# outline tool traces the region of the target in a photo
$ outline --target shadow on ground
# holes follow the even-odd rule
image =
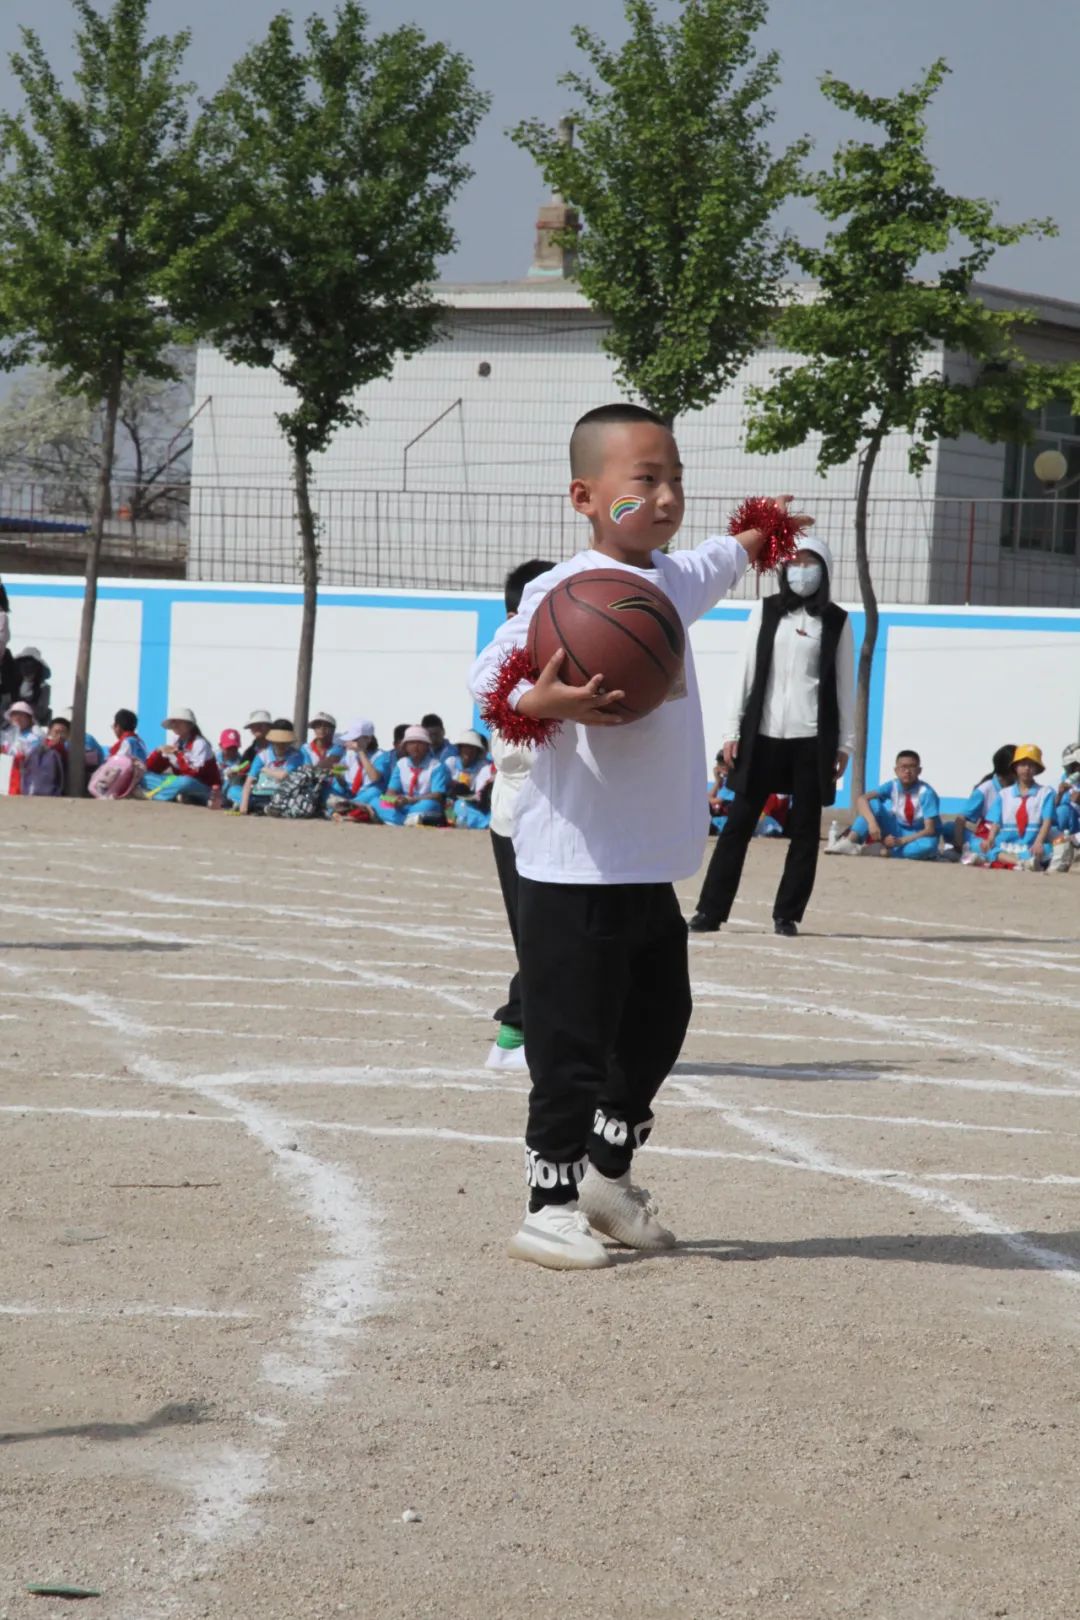
[[[46,951],[138,952],[178,952],[193,948],[186,942],[159,942],[139,940],[110,942],[91,940],[73,940],[69,941],[40,941],[0,942],[0,952],[23,950]]]
[[[679,1242],[670,1255],[699,1256],[724,1262],[831,1259],[873,1261],[905,1261],[910,1263],[964,1266],[983,1269],[1080,1271],[1080,1232],[1029,1231],[1012,1234],[1013,1240],[1061,1256],[1061,1264],[1055,1267],[1048,1254],[1041,1264],[1034,1255],[1026,1255],[993,1234],[879,1234],[845,1237],[812,1237],[782,1241],[759,1241],[732,1237],[696,1239]],[[623,1251],[614,1256],[616,1263],[663,1258],[654,1253]]]
[[[1076,944],[1080,935],[1046,937],[1012,934],[916,934],[905,931],[902,936],[902,943],[919,943],[947,945],[961,944],[984,945],[1001,945],[1025,948],[1035,945],[1063,945]],[[885,944],[896,938],[896,934],[880,933],[860,933],[804,930],[800,931],[802,937],[828,941],[834,940],[873,941]]]
[[[112,1442],[135,1439],[162,1428],[184,1425],[197,1425],[209,1420],[212,1410],[206,1402],[194,1401],[186,1403],[170,1403],[161,1407],[144,1419],[133,1422],[96,1422],[52,1427],[33,1431],[0,1433],[0,1445],[8,1445],[55,1438],[82,1438]]]
[[[675,1064],[672,1075],[677,1078],[759,1078],[777,1080],[810,1080],[817,1081],[868,1080],[895,1073],[898,1066],[895,1062],[876,1062],[869,1060],[815,1064],[794,1062],[777,1064],[729,1063],[685,1059]]]

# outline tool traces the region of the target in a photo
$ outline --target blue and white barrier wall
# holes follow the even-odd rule
[[[925,774],[951,809],[961,803],[1001,742],[1040,743],[1056,780],[1062,747],[1080,736],[1080,610],[901,607],[883,607],[870,706],[868,779],[884,777],[899,747],[914,747],[922,753]],[[89,729],[105,741],[116,708],[136,708],[146,742],[157,743],[169,707],[190,707],[214,743],[222,727],[241,726],[252,708],[290,715],[301,612],[301,592],[291,587],[110,580],[100,586],[89,708]],[[472,659],[502,619],[502,601],[493,595],[327,588],[321,594],[311,703],[345,721],[370,716],[385,740],[395,724],[437,710],[452,733],[474,723],[465,678]],[[53,670],[53,707],[61,710],[71,699],[83,587],[80,579],[9,575],[13,651],[37,645]],[[727,688],[735,676],[747,603],[718,607],[692,631],[711,755],[719,744]],[[852,616],[858,647],[863,619],[856,610]]]

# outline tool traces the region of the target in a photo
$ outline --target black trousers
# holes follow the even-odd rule
[[[526,1169],[531,1207],[572,1201],[588,1160],[604,1173],[616,1177],[628,1169],[635,1149],[646,1142],[653,1122],[651,1103],[679,1055],[692,1012],[686,926],[671,884],[595,885],[549,884],[518,878],[520,961],[528,1063],[532,1082],[526,1137]]]
[[[728,805],[727,822],[716,841],[696,909],[714,921],[727,922],[739,885],[747,850],[767,797],[772,793],[788,793],[794,796],[785,829],[791,841],[773,909],[774,920],[801,922],[812,893],[818,861],[822,807],[818,738],[781,739],[759,736],[755,740],[747,790]]]
[[[514,849],[511,838],[491,832],[491,839],[495,862],[508,922],[516,954],[519,950],[518,907],[518,876]],[[515,971],[510,983],[506,1001],[494,1014],[496,1020],[520,1030],[524,1028],[521,999],[520,971]]]

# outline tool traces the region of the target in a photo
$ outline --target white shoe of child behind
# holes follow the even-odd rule
[[[839,837],[835,843],[827,844],[825,854],[851,856],[858,856],[862,854],[863,846],[850,837],[845,835]]]
[[[568,1204],[546,1205],[536,1212],[527,1210],[520,1229],[510,1243],[508,1252],[510,1257],[535,1263],[553,1269],[595,1269],[610,1265],[613,1261],[608,1251],[592,1232],[588,1221],[576,1201]]]
[[[656,1219],[658,1208],[648,1190],[634,1185],[629,1170],[617,1179],[606,1177],[590,1164],[579,1186],[579,1202],[591,1225],[598,1231],[624,1245],[638,1250],[669,1249],[676,1243],[675,1235]]]
[[[496,1040],[492,1045],[484,1065],[486,1069],[504,1072],[529,1072],[524,1045],[511,1049],[502,1048]]]

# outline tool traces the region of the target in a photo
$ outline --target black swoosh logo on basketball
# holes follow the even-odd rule
[[[672,625],[659,606],[648,597],[640,596],[630,596],[608,604],[610,611],[638,611],[646,613],[651,616],[660,628],[674,657],[679,655],[681,650],[678,637]]]

